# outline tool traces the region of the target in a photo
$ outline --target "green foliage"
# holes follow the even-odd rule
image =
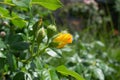
[[[32,79],[28,73],[20,72],[18,73],[17,73],[13,79],[14,80],[32,80]]]
[[[59,80],[59,79],[56,73],[54,68],[49,68],[47,69],[43,69],[42,74],[42,80]]]
[[[4,2],[9,3],[13,2],[11,1],[13,0],[4,0]]]
[[[30,1],[32,0],[12,0],[12,2],[16,5],[20,7],[24,7],[29,8],[30,6]]]
[[[19,0],[21,1],[17,0],[4,0],[5,3],[10,3],[11,5],[15,4],[16,6],[21,7],[27,8],[31,7],[32,4],[37,4],[42,6],[46,8],[51,10],[55,10],[61,7],[62,7],[62,3],[58,0],[43,0],[45,1],[41,0]]]
[[[0,17],[6,18],[9,17],[9,11],[8,10],[1,7],[0,8]]]
[[[120,5],[118,4],[120,4],[120,0],[116,0],[115,2],[116,6],[115,4],[115,9],[119,12],[120,12],[120,8],[119,10]]]
[[[41,0],[32,0],[33,4],[37,4],[42,5],[42,6],[51,10],[56,10],[58,8],[62,7],[62,3],[58,0],[43,0],[45,1]]]
[[[84,80],[80,75],[73,71],[69,70],[64,66],[63,65],[58,67],[57,66],[57,71],[62,74],[66,76],[70,75],[71,76],[77,79],[78,80]]]
[[[19,28],[22,28],[26,26],[26,23],[23,19],[19,18],[14,18],[11,20],[14,25]]]
[[[0,54],[0,58],[6,58],[6,57],[1,51]]]
[[[6,47],[3,41],[0,39],[0,48],[6,48]]]
[[[57,35],[58,31],[52,16],[53,12],[49,10],[57,10],[57,9],[62,7],[62,3],[58,0],[4,0],[0,2],[0,14],[0,80],[115,80],[119,78],[120,71],[119,67],[120,65],[118,61],[120,60],[120,54],[119,56],[120,51],[118,47],[116,49],[112,46],[110,46],[115,44],[119,45],[118,41],[119,41],[120,38],[116,38],[115,37],[116,41],[115,43],[111,43],[106,41],[104,42],[97,40],[93,39],[93,35],[90,35],[88,29],[85,30],[79,34],[77,33],[73,34],[73,43],[70,45],[60,49],[55,47],[59,44],[53,42],[54,38],[59,35]],[[79,10],[83,8],[86,10],[80,11],[80,16],[88,11],[90,15],[91,14],[97,16],[98,19],[98,14],[94,13],[93,10],[96,12],[98,11],[93,6],[90,10],[91,7],[87,5],[77,5],[77,7],[72,7],[68,8],[73,16],[79,16]],[[96,18],[91,16],[91,20],[92,19],[94,18],[94,20],[90,22],[94,22],[90,26],[94,25]],[[92,30],[93,31],[98,29],[90,27],[89,31],[90,30]],[[85,19],[87,20],[89,16],[84,15]],[[94,35],[97,36],[97,33],[94,32]],[[3,35],[2,31],[6,35],[2,36]],[[86,24],[88,27],[89,21],[88,19],[88,24]],[[74,13],[78,10],[77,14]],[[101,22],[99,26],[103,24]],[[100,26],[98,30],[101,29]],[[115,39],[111,39],[111,42],[113,40]],[[99,21],[96,23],[99,24]]]

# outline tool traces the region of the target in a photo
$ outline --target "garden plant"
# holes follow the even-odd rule
[[[82,14],[88,10],[90,10],[89,12],[90,16],[83,15],[85,25],[83,26],[89,26],[91,27],[85,29],[79,33],[79,32],[71,30],[65,28],[58,29],[58,27],[61,28],[60,27],[56,22],[56,20],[54,16],[54,12],[59,9],[62,9],[60,15],[65,16],[62,12],[66,9],[66,13],[70,11],[73,16],[78,16],[79,12],[78,15],[74,13],[74,9],[77,7],[72,7],[74,6],[73,4],[70,8],[69,6],[64,9],[61,7],[65,7],[64,6],[60,0],[0,0],[0,80],[120,80],[120,66],[119,59],[120,61],[119,55],[118,55],[120,51],[119,48],[113,49],[113,44],[115,47],[119,45],[118,40],[120,40],[120,38],[116,37],[112,39],[110,39],[110,35],[112,34],[112,30],[108,35],[107,38],[111,40],[103,39],[107,37],[103,35],[105,34],[99,33],[100,32],[102,28],[100,26],[104,25],[107,21],[100,17],[101,13],[97,14],[97,10],[99,10],[94,6],[93,5],[91,10],[90,9],[91,5],[87,5],[82,3],[80,5],[78,4],[74,4],[79,8],[78,10],[86,9],[84,11],[79,13]],[[95,17],[104,21],[105,23],[100,22],[96,21]],[[98,32],[96,32],[90,33],[94,30],[98,31]],[[114,43],[110,45],[109,42],[111,42],[114,41]],[[116,53],[116,55],[112,55],[112,52]],[[106,28],[103,30],[106,31]],[[71,28],[71,25],[67,25],[70,26]],[[95,26],[100,25],[97,27]],[[91,12],[94,11],[94,13]],[[92,21],[89,20],[92,19]],[[110,56],[108,55],[111,54]]]

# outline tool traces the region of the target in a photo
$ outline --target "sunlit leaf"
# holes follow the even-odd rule
[[[9,11],[7,9],[0,7],[0,16],[5,18],[9,17]]]
[[[42,76],[42,80],[59,80],[54,68],[51,68],[47,69],[43,69]]]
[[[32,0],[33,5],[34,4],[37,4],[42,6],[51,10],[55,10],[61,7],[62,7],[62,3],[58,0]]]
[[[3,41],[0,39],[0,50],[2,48],[6,48],[6,47]]]
[[[101,69],[99,68],[95,68],[94,71],[95,76],[100,80],[105,80],[104,77],[104,75]]]
[[[0,54],[0,58],[6,58],[6,57],[1,51]]]
[[[102,47],[106,46],[100,41],[95,41],[94,43]]]
[[[60,73],[66,76],[70,75],[71,76],[77,79],[78,80],[86,80],[84,78],[77,73],[73,71],[68,69],[64,66],[62,65],[63,66],[58,66],[56,70]]]
[[[53,57],[58,57],[57,53],[51,49],[49,48],[46,49],[47,54]]]
[[[11,3],[13,1],[11,0],[4,0],[5,3]]]
[[[26,24],[25,20],[24,20],[20,18],[14,18],[13,17],[12,22],[16,27],[21,28],[25,27],[26,25]]]
[[[30,5],[30,1],[32,0],[12,0],[12,2],[16,5],[20,7],[27,7],[27,9]]]

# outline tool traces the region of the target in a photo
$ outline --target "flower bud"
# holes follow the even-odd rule
[[[43,39],[46,35],[45,29],[43,27],[39,29],[37,34],[37,38],[36,38],[38,45],[41,41],[42,42]]]
[[[40,28],[42,24],[42,19],[40,19],[40,20],[36,22],[33,26],[33,33],[35,36],[37,32]]]
[[[57,48],[62,48],[67,44],[72,43],[72,35],[69,33],[59,33],[53,40],[54,43],[58,43]]]
[[[3,31],[0,32],[0,37],[5,37],[6,35],[7,34]]]
[[[47,28],[47,32],[48,38],[52,37],[57,31],[56,26],[54,25],[49,25]]]
[[[9,26],[8,21],[7,23],[6,21],[2,23],[4,26]]]

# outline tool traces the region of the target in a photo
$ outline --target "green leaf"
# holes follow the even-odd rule
[[[21,51],[28,49],[29,47],[29,43],[25,42],[15,42],[15,43],[11,45],[11,48],[15,50],[23,50]]]
[[[5,59],[4,58],[0,58],[0,71],[3,70],[5,63]]]
[[[4,0],[5,3],[12,3],[12,0]]]
[[[31,75],[27,73],[23,72],[19,72],[14,76],[13,80],[32,80]]]
[[[84,78],[77,73],[73,71],[68,69],[63,65],[62,66],[58,66],[56,69],[58,72],[66,76],[70,75],[71,76],[77,79],[78,80],[86,80]]]
[[[20,7],[24,7],[29,8],[30,5],[30,1],[32,0],[12,0],[12,2],[16,5]]]
[[[25,50],[29,48],[29,43],[24,41],[23,40],[22,34],[14,34],[16,35],[11,35],[6,39],[9,41],[7,41],[9,45],[11,48],[11,49],[16,50],[20,50],[21,51]]]
[[[38,56],[36,59],[35,57],[34,63],[37,69],[39,70],[44,69],[42,67],[43,65],[40,58]]]
[[[96,77],[100,80],[105,80],[104,77],[104,75],[101,69],[99,68],[94,68],[94,73],[95,77]]]
[[[15,18],[20,18],[18,14],[14,12],[12,12],[12,17]]]
[[[49,48],[46,49],[47,54],[53,57],[59,57],[56,52]]]
[[[106,46],[100,41],[96,41],[92,43],[95,44],[101,47],[102,47]]]
[[[51,10],[55,10],[61,7],[62,7],[62,3],[58,0],[32,0],[33,5],[34,4],[37,4],[42,6],[46,8]]]
[[[7,39],[9,44],[14,44],[14,43],[23,41],[23,38],[21,34],[13,34],[15,35],[10,35]]]
[[[16,60],[14,55],[10,53],[8,53],[7,56],[7,62],[9,66],[9,69],[12,71],[16,70],[17,68]]]
[[[54,69],[50,69],[49,72],[51,76],[51,80],[59,80],[57,75]]]
[[[10,6],[14,6],[16,5],[12,3],[12,0],[3,0],[4,2],[2,3]]]
[[[16,27],[21,28],[25,27],[26,25],[26,24],[25,20],[24,20],[20,18],[14,18],[13,17],[12,22]]]
[[[25,76],[24,78],[25,73],[21,72],[17,73],[14,77],[13,80],[25,80]]]
[[[0,54],[0,58],[6,58],[6,57],[1,51]]]
[[[54,68],[51,68],[47,69],[43,69],[42,76],[42,80],[59,80]]]
[[[0,7],[0,16],[6,18],[7,17],[11,17],[9,15],[9,11],[7,9]]]
[[[0,48],[6,48],[6,47],[3,41],[0,39]]]

